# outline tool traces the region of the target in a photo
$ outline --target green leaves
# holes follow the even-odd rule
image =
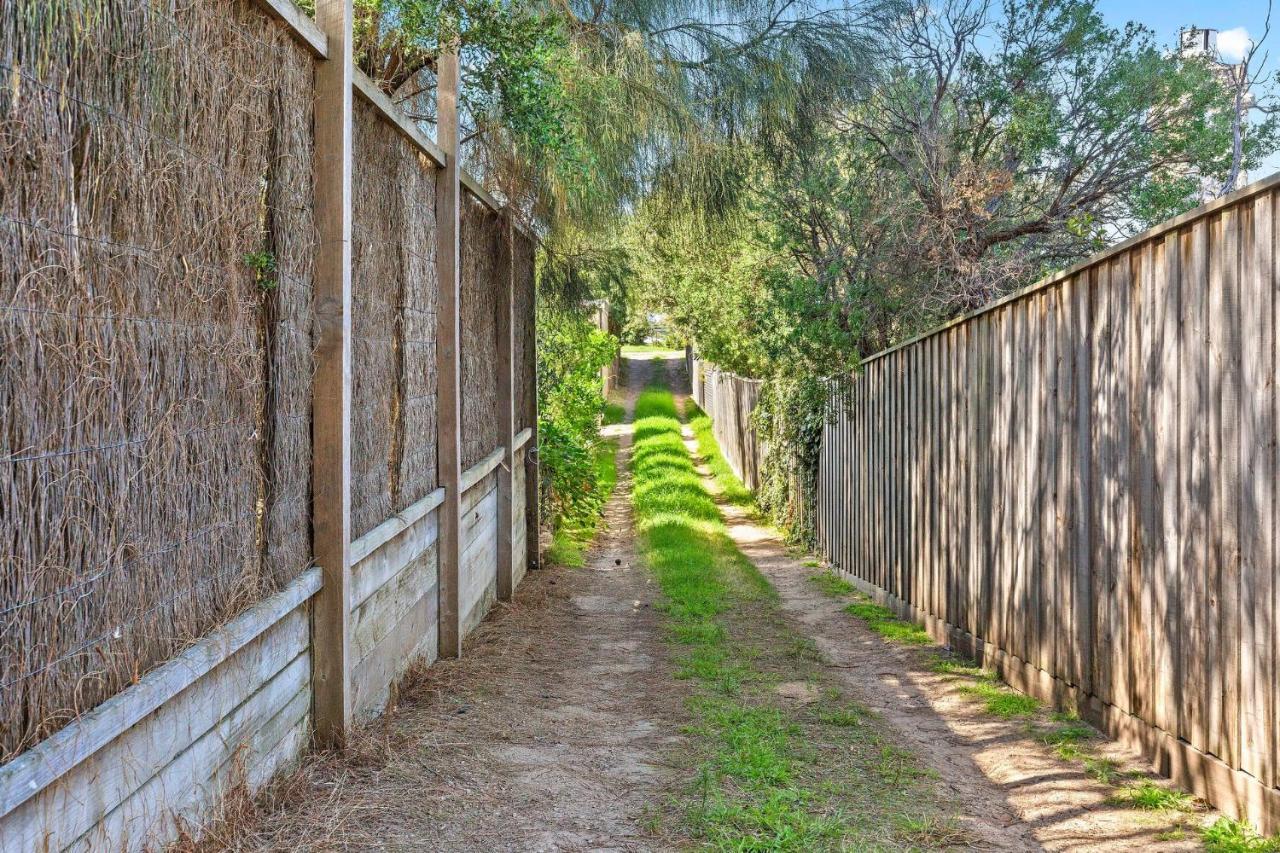
[[[254,273],[256,283],[262,291],[270,291],[275,289],[278,283],[275,277],[277,266],[275,255],[267,250],[245,253],[241,259]]]
[[[538,318],[539,463],[543,474],[543,506],[551,523],[556,526],[562,519],[597,510],[601,499],[594,453],[599,440],[597,433],[605,403],[601,393],[600,370],[614,358],[617,351],[617,339],[597,329],[579,313],[541,306]]]

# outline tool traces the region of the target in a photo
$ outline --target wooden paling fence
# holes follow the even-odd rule
[[[0,351],[0,781],[0,850],[154,849],[212,816],[228,787],[258,788],[312,744],[338,747],[357,720],[381,712],[409,664],[459,655],[463,641],[496,600],[508,599],[537,554],[534,238],[458,163],[458,56],[439,57],[433,141],[352,64],[351,0],[316,0],[314,19],[287,0],[47,5],[43,0],[14,0],[0,21]]]
[[[692,348],[686,348],[686,368],[691,384],[693,398],[699,407],[711,417],[714,434],[731,469],[747,487],[754,490],[760,485],[760,468],[764,449],[750,417],[759,399],[762,380],[744,378],[722,370],[697,358]]]
[[[993,666],[1019,689],[1077,707],[1085,717],[1145,750],[1162,771],[1221,808],[1280,831],[1280,678],[1277,561],[1277,371],[1280,301],[1277,297],[1277,176],[1191,212],[987,308],[866,360],[847,399],[835,400],[823,438],[817,508],[820,549],[830,563],[900,614],[924,622],[938,639]]]

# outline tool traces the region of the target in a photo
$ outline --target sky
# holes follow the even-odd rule
[[[1226,59],[1238,58],[1230,55],[1231,51],[1245,48],[1249,38],[1261,38],[1267,18],[1267,0],[1099,0],[1098,6],[1111,25],[1118,27],[1131,20],[1144,24],[1153,31],[1161,44],[1174,45],[1180,29],[1190,26],[1220,30],[1219,49]],[[1268,66],[1274,69],[1280,64],[1280,0],[1276,0],[1276,8],[1272,17],[1272,31],[1263,48],[1271,48],[1272,59]],[[1262,170],[1250,175],[1250,180],[1256,180],[1280,170],[1280,152],[1270,158]]]

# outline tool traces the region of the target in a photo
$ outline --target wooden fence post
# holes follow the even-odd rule
[[[497,595],[499,600],[510,601],[514,590],[514,574],[512,532],[513,518],[513,493],[515,422],[514,393],[514,288],[515,284],[514,261],[514,220],[509,210],[504,213],[504,231],[500,265],[505,268],[505,288],[497,307],[497,398],[501,437],[505,449],[503,461],[498,470]]]
[[[437,98],[438,134],[437,143],[444,154],[445,166],[437,172],[436,204],[437,230],[437,263],[439,298],[437,309],[437,433],[439,484],[444,490],[444,500],[439,509],[438,652],[440,658],[460,657],[461,635],[459,596],[461,498],[460,297],[460,179],[458,119],[459,60],[455,49],[443,53],[438,60]]]
[[[316,21],[328,39],[328,58],[317,63],[315,78],[315,216],[319,245],[314,278],[313,477],[314,558],[322,570],[323,582],[313,606],[314,725],[317,741],[321,746],[342,747],[351,719],[349,648],[350,552],[350,510],[351,286],[352,145],[352,0],[316,0]]]
[[[537,340],[536,331],[524,344],[531,352],[529,357],[535,365],[532,376],[525,379],[531,384],[529,393],[533,395],[533,416],[531,426],[531,437],[525,449],[526,479],[526,506],[525,510],[526,528],[526,564],[528,569],[535,570],[541,568],[540,559],[541,508],[540,447],[539,419],[538,414],[539,386],[537,366]],[[530,311],[536,303],[536,295],[530,301]]]

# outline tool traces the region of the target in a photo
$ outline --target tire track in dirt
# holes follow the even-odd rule
[[[291,804],[244,848],[480,851],[675,850],[681,841],[654,835],[661,823],[653,818],[680,779],[664,761],[681,747],[687,689],[674,676],[655,603],[658,589],[636,557],[627,460],[631,429],[614,428],[620,444],[618,485],[605,508],[603,526],[584,569],[547,568],[528,574],[510,605],[500,605],[467,641],[461,660],[436,662],[403,689],[399,708],[357,735],[351,754],[344,759],[314,762],[293,785]],[[628,411],[654,371],[652,362],[632,362],[630,382],[623,390]]]
[[[1005,720],[991,716],[957,690],[957,682],[923,667],[919,650],[890,645],[844,609],[849,600],[835,600],[822,593],[808,578],[820,570],[795,557],[773,531],[756,523],[742,508],[721,501],[720,508],[733,541],[779,592],[784,611],[800,633],[815,641],[833,675],[896,731],[902,744],[932,768],[965,816],[964,823],[987,849],[1065,851],[1202,850],[1194,830],[1170,839],[1163,836],[1182,822],[1198,822],[1203,816],[1179,816],[1137,811],[1107,801],[1117,790],[1088,776],[1079,764],[1060,759],[1028,732],[1026,720]],[[1140,757],[1106,741],[1096,751],[1126,771],[1141,774],[1144,769]],[[698,468],[712,491],[718,489],[710,472],[702,463]],[[690,437],[691,452],[698,453]]]

